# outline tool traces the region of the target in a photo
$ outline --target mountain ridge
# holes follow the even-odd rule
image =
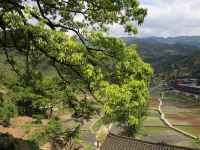
[[[122,38],[125,42],[127,45],[136,44],[137,50],[139,54],[143,59],[146,62],[151,64],[151,65],[155,70],[156,74],[160,73],[167,74],[178,74],[179,72],[179,76],[184,75],[192,76],[195,77],[200,78],[200,36],[181,36],[177,37],[171,37],[167,38],[161,37],[149,37],[145,38],[127,37],[122,37]]]

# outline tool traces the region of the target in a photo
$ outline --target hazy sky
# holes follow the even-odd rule
[[[188,36],[195,35],[200,35],[200,0],[140,0],[141,6],[148,9],[148,15],[145,19],[144,23],[139,28],[139,33],[137,36],[141,37],[156,36],[161,36],[165,37],[172,36],[180,36],[184,35]],[[110,31],[111,35],[117,36],[119,37],[126,36],[128,35],[123,32],[123,28],[118,25],[113,25],[115,26],[112,26]]]

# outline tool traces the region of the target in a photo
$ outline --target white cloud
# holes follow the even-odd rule
[[[194,35],[200,35],[200,10],[199,8],[200,4],[200,0],[140,0],[141,2],[141,6],[145,8],[148,8],[148,15],[145,19],[145,22],[139,28],[139,32],[138,36],[165,36],[163,37],[172,36],[178,36],[187,35],[185,36]],[[110,30],[111,35],[114,35],[119,37],[122,36],[127,36],[127,34],[123,32],[123,28],[119,25],[115,25],[111,27],[111,32]]]

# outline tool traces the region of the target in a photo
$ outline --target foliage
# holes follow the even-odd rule
[[[165,65],[171,62],[179,60],[177,59],[181,59],[184,57],[192,55],[200,51],[200,48],[195,45],[186,44],[183,42],[177,42],[173,41],[173,43],[166,43],[167,39],[163,39],[163,41],[157,40],[156,41],[157,38],[154,39],[154,37],[150,38],[141,38],[127,37],[123,37],[125,38],[121,38],[126,42],[127,45],[136,44],[137,46],[137,50],[139,54],[144,60],[146,62],[151,63],[152,66],[155,67],[156,71],[156,73],[159,72],[159,73],[165,71]],[[193,37],[188,37],[188,40],[191,40],[192,38]],[[158,64],[162,63],[161,64],[161,65]]]
[[[39,145],[46,143],[44,142],[49,142],[55,137],[59,136],[63,133],[61,125],[59,121],[55,120],[50,120],[47,125],[35,132],[31,137],[32,144],[33,143],[35,143]]]
[[[0,107],[0,116],[1,124],[2,122],[3,126],[7,126],[5,127],[9,126],[9,122],[11,118],[17,115],[17,108],[15,104],[10,100],[4,100],[3,105],[3,107]]]
[[[179,36],[175,37],[170,37],[166,38],[160,37],[149,37],[149,39],[152,39],[162,43],[172,44],[183,43],[187,45],[189,45],[194,46],[199,48],[200,46],[199,47],[200,43],[200,36]]]
[[[12,96],[11,94],[11,99],[13,99],[16,103],[18,107],[20,116],[21,115],[26,115],[31,116],[35,114],[43,114],[47,108],[45,108],[50,106],[53,107],[57,104],[61,103],[63,100],[64,90],[62,86],[61,85],[63,84],[56,79],[50,77],[49,79],[44,79],[40,81],[39,81],[34,85],[30,86],[25,83],[21,81],[17,81],[19,82],[10,87],[13,92]]]
[[[65,107],[71,110],[74,119],[83,123],[84,120],[89,120],[93,114],[99,113],[99,105],[103,106],[106,117],[110,118],[110,121],[117,122],[126,129],[131,128],[127,135],[130,136],[138,129],[146,113],[146,109],[147,89],[152,72],[151,67],[143,62],[136,52],[134,44],[127,47],[121,39],[117,39],[108,35],[108,25],[116,23],[122,24],[126,33],[137,33],[136,26],[132,25],[132,21],[140,25],[143,21],[148,11],[140,7],[138,0],[119,0],[115,1],[107,0],[84,0],[76,1],[72,0],[66,1],[50,0],[52,1],[40,0],[33,0],[29,1],[21,0],[14,1],[10,0],[3,0],[0,5],[0,9],[4,11],[0,15],[0,26],[2,30],[0,39],[0,43],[7,58],[7,60],[19,77],[17,84],[13,85],[13,90],[16,95],[12,97],[18,104],[22,104],[22,108],[30,107],[31,112],[22,111],[23,113],[34,114],[41,105],[49,105],[54,106],[58,103],[63,103]],[[58,75],[54,81],[52,78],[46,81],[43,72],[38,67],[44,62],[56,70]],[[16,60],[16,56],[22,57],[21,61]],[[88,98],[87,93],[93,96],[92,100]],[[44,131],[39,134],[38,139],[45,131]],[[83,19],[77,21],[78,16]],[[74,36],[68,36],[72,32]],[[77,97],[77,93],[82,96]]]
[[[137,46],[137,50],[139,54],[144,60],[146,62],[150,63],[153,67],[155,71],[155,75],[164,79],[171,78],[182,78],[186,77],[199,78],[200,71],[199,67],[200,49],[198,43],[200,42],[199,37],[179,37],[167,38],[157,37],[141,38],[123,37],[125,38],[121,38],[126,42],[127,45],[136,44]]]
[[[189,55],[190,56],[185,56],[170,62],[164,62],[160,64],[157,66],[158,68],[162,66],[163,69],[159,69],[160,72],[164,72],[162,73],[166,75],[165,76],[173,78],[182,78],[187,77],[200,78],[200,67],[199,69],[200,61],[200,52],[197,52],[197,53]]]
[[[37,120],[33,123],[40,124],[42,123],[42,119],[46,118],[45,117],[44,115],[33,115],[33,119],[34,118]]]
[[[92,127],[92,130],[95,132],[99,130],[101,126],[105,125],[107,123],[103,121],[105,121],[105,120],[101,118],[95,122]]]
[[[62,149],[67,147],[70,148],[73,144],[71,140],[75,138],[76,138],[79,133],[79,126],[74,128],[75,129],[69,129],[65,131],[64,132],[61,126],[61,123],[57,120],[55,120],[51,119],[46,126],[45,126],[37,131],[32,135],[30,139],[33,146],[34,145],[41,145],[47,142],[51,143],[51,145],[53,148],[54,149]]]

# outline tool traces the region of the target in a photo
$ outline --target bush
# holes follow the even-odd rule
[[[44,113],[38,108],[33,106],[33,100],[29,97],[22,99],[19,98],[15,100],[16,102],[17,108],[18,106],[18,111],[19,115],[32,116],[35,114],[42,113]]]
[[[8,127],[9,125],[10,119],[15,116],[17,115],[17,108],[13,102],[9,100],[4,100],[3,105],[4,106],[0,108],[0,118],[1,122],[4,127]]]
[[[42,119],[46,118],[45,117],[44,115],[33,115],[33,119],[34,118],[37,120],[33,123],[40,124],[42,123]]]
[[[63,133],[61,125],[59,121],[55,120],[50,120],[46,126],[45,126],[41,129],[37,131],[32,135],[31,140],[32,143],[38,143],[36,144],[41,145],[48,141],[52,141],[55,137],[58,137]]]

